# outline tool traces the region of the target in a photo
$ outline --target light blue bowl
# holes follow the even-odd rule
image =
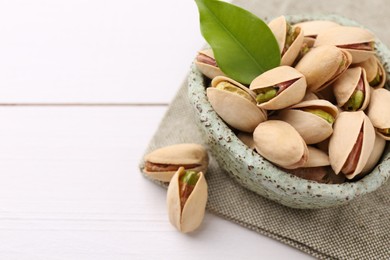
[[[299,178],[285,172],[268,161],[242,143],[233,132],[220,118],[215,112],[208,101],[205,90],[207,81],[193,64],[188,80],[188,95],[197,117],[197,123],[210,148],[211,152],[218,162],[220,167],[224,169],[240,184],[244,187],[278,203],[294,208],[311,209],[326,208],[345,204],[358,197],[376,190],[390,178],[390,145],[387,145],[379,164],[374,168],[372,172],[359,181],[340,184],[322,184]],[[295,23],[310,20],[331,20],[343,25],[364,27],[353,21],[336,15],[299,15],[286,17],[290,22]],[[385,69],[389,75],[390,52],[383,43],[377,40],[376,45],[379,57],[385,65]]]

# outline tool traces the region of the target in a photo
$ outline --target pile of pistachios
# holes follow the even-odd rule
[[[195,61],[197,68],[212,82],[207,88],[208,100],[215,111],[232,129],[242,141],[272,163],[299,177],[319,182],[332,184],[358,180],[370,172],[379,161],[386,145],[386,140],[390,140],[390,91],[384,88],[386,81],[386,72],[381,61],[377,56],[375,48],[375,36],[369,31],[359,27],[343,26],[331,21],[309,21],[290,25],[283,15],[271,21],[268,25],[278,42],[281,58],[281,65],[259,75],[247,86],[228,77],[220,69],[211,49],[200,51]]]
[[[208,154],[205,148],[199,144],[185,143],[163,147],[155,150],[145,156],[144,161],[144,166],[143,171],[149,178],[163,182],[169,183],[167,195],[167,204],[169,219],[172,225],[176,227],[181,232],[185,233],[195,231],[201,224],[204,216],[208,195],[208,188],[206,180],[204,176],[208,167],[209,159]]]

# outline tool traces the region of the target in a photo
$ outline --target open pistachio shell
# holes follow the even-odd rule
[[[164,147],[155,150],[148,154],[144,157],[145,165],[143,171],[149,176],[153,179],[165,182],[169,182],[179,167],[183,167],[187,170],[200,171],[206,173],[209,161],[208,154],[206,150],[202,145],[190,143],[184,143],[182,144],[177,144]]]
[[[334,94],[337,100],[337,105],[347,111],[365,110],[369,104],[370,98],[370,87],[366,77],[366,73],[364,69],[360,67],[348,68],[334,83],[333,88]],[[359,92],[362,93],[363,97],[358,98],[362,100],[358,100],[356,91],[358,87],[364,89],[363,93],[361,89]],[[357,87],[360,83],[362,86]],[[355,102],[352,100],[354,98]]]
[[[180,191],[180,178],[185,172],[184,168],[180,167],[173,177],[168,187],[167,196],[167,205],[170,223],[177,228],[181,232],[185,233],[193,231],[199,227],[204,217],[206,204],[207,203],[208,189],[206,181],[202,172],[199,172],[199,177],[194,186],[192,191],[186,201],[183,208],[181,204],[182,199],[182,195]]]
[[[325,45],[333,45],[343,49],[347,50],[351,53],[352,57],[352,63],[359,63],[369,58],[376,53],[372,47],[375,41],[375,37],[372,33],[365,29],[357,27],[341,26],[337,26],[328,29],[320,33],[317,37],[315,43],[314,47]]]
[[[316,38],[318,34],[328,29],[333,27],[340,26],[340,25],[332,21],[322,20],[314,20],[312,21],[308,21],[295,24],[295,26],[299,26],[303,31],[304,32],[304,36],[307,37]]]
[[[324,152],[319,149],[316,148],[311,146],[308,146],[308,159],[306,163],[302,167],[308,168],[311,167],[315,167],[326,166],[330,165],[329,156]]]
[[[309,101],[304,101],[295,105],[290,108],[280,111],[278,118],[283,121],[287,122],[295,128],[305,141],[308,144],[313,144],[318,143],[324,140],[330,136],[333,132],[333,122],[338,115],[338,111],[336,106],[325,100],[311,100]]]
[[[390,129],[390,91],[384,88],[377,89],[372,89],[371,100],[368,109],[368,115],[376,131],[380,136],[386,140],[390,141],[390,133],[388,136],[379,130],[382,129]]]
[[[210,63],[203,61],[199,61],[198,58],[195,60],[195,64],[199,70],[200,71],[207,77],[211,79],[212,79],[217,76],[225,76],[225,75],[217,65],[215,61],[215,58],[212,49],[206,49],[198,52],[198,56],[199,58],[199,55],[206,57],[206,60],[211,59],[209,60],[214,61]]]
[[[316,48],[312,48],[298,63],[295,68],[305,76],[307,83],[307,88],[311,91],[315,93],[323,89],[329,85],[337,79],[350,65],[352,60],[351,56],[348,52],[333,46],[324,45]]]
[[[270,87],[277,87],[277,95],[268,101],[261,103],[257,103],[258,107],[265,109],[271,110],[275,110],[282,109],[297,103],[302,100],[305,94],[306,88],[306,82],[304,76],[294,68],[287,66],[280,66],[265,72],[253,80],[250,85],[250,89],[256,94],[260,93],[261,91]],[[289,84],[285,84],[286,82],[290,82]]]
[[[375,140],[375,131],[368,117],[364,113],[363,111],[357,111],[355,112],[344,112],[340,113],[335,123],[333,135],[331,136],[329,144],[329,156],[331,165],[335,173],[339,174],[342,170],[348,179],[353,179],[357,174],[361,173],[367,162],[373,149]],[[355,169],[350,172],[345,172],[345,167]]]
[[[382,64],[379,59],[375,56],[373,56],[368,59],[367,60],[360,63],[356,64],[356,66],[359,66],[365,69],[366,73],[367,81],[369,82],[370,86],[376,88],[380,88],[384,87],[386,80],[387,75]]]
[[[302,166],[307,162],[308,156],[308,149],[304,141],[297,131],[292,126],[285,122],[277,120],[270,120],[259,124],[255,130],[253,135],[256,151],[266,159],[286,169],[294,169]]]
[[[211,87],[207,88],[207,96],[210,103],[218,115],[228,124],[234,128],[246,132],[253,132],[257,125],[267,119],[267,115],[264,110],[256,106],[256,103],[254,93],[241,84],[229,78],[221,76],[216,76],[211,83]],[[223,82],[229,83],[234,86],[226,90],[218,89],[217,86]]]
[[[277,41],[279,45],[280,51],[282,55],[281,61],[281,65],[285,65],[289,66],[292,65],[299,54],[303,41],[304,36],[303,35],[303,31],[299,27],[295,26],[292,27],[292,31],[297,30],[298,34],[297,33],[295,40],[291,44],[287,44],[289,46],[286,46],[286,42],[288,39],[287,35],[289,28],[288,22],[284,16],[281,16],[271,21],[268,25],[271,30],[274,34]]]
[[[382,155],[386,145],[386,140],[385,140],[380,136],[377,133],[376,136],[373,150],[370,155],[368,160],[364,168],[363,169],[361,174],[359,174],[359,177],[362,177],[368,173],[375,167]]]

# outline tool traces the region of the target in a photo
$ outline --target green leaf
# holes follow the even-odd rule
[[[202,34],[213,50],[216,61],[221,70],[227,75],[235,80],[245,84],[249,84],[256,77],[264,72],[280,65],[280,52],[278,44],[273,34],[267,25],[263,21],[253,14],[243,9],[228,3],[214,0],[195,0],[199,10],[201,30]]]

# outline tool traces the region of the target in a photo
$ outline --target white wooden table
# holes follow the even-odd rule
[[[172,0],[163,1],[87,0],[50,1],[42,0],[18,0],[14,1],[0,1],[0,175],[0,259],[244,259],[311,259],[306,254],[208,213],[200,230],[190,235],[179,234],[168,222],[165,201],[166,191],[142,177],[138,170],[138,163],[170,102],[184,78],[196,51],[205,43],[200,35],[197,9],[194,1]]]

